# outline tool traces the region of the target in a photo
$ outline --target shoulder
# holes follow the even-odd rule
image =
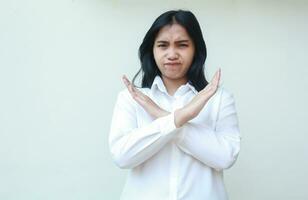
[[[217,108],[222,104],[225,104],[229,102],[230,101],[234,101],[233,93],[227,88],[223,86],[222,86],[218,87],[218,88],[216,92],[213,96],[210,101],[211,101],[213,106]]]
[[[226,88],[223,86],[219,88],[221,94],[220,94],[222,99],[229,98],[234,96],[232,91],[231,91],[227,88]]]
[[[221,88],[220,86],[217,92],[216,91],[217,95],[217,101],[220,106],[232,104],[236,103],[235,102],[235,100],[233,92],[227,88],[223,86]]]
[[[117,103],[119,104],[123,104],[128,105],[135,106],[136,102],[135,101],[132,97],[127,88],[126,88],[124,89],[123,89],[118,92],[117,99]]]

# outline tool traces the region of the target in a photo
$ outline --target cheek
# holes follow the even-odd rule
[[[187,60],[185,61],[191,63],[193,61],[194,55],[194,51],[192,50],[188,52],[184,55],[186,55],[185,59]]]
[[[157,65],[159,65],[160,61],[162,57],[162,53],[156,50],[154,50],[153,53],[154,59]]]

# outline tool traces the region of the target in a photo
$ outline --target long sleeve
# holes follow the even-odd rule
[[[136,106],[138,106],[134,99],[132,98],[127,90],[124,90],[119,93],[114,109],[111,125],[109,136],[109,146],[113,160],[114,160],[115,164],[121,168],[133,168],[139,165],[148,159],[156,153],[169,141],[173,138],[177,130],[174,123],[174,112],[166,116],[158,118],[141,127],[138,127],[137,122]]]
[[[218,112],[216,124],[216,128],[209,127],[206,121],[199,123],[187,122],[183,127],[180,139],[177,142],[178,147],[183,151],[197,159],[206,165],[215,169],[218,171],[229,168],[233,165],[236,160],[240,150],[240,144],[241,136],[240,136],[238,119],[235,105],[235,101],[233,95],[225,90],[222,90],[220,98],[220,102],[218,108]],[[214,108],[212,111],[217,112]]]

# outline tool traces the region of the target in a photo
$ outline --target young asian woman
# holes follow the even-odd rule
[[[211,81],[207,82],[204,73],[204,64],[207,56],[206,47],[200,26],[193,12],[182,10],[171,10],[160,15],[154,22],[146,34],[139,49],[139,56],[141,63],[141,68],[134,78],[132,82],[124,75],[122,79],[126,88],[119,93],[115,104],[109,136],[109,143],[110,151],[116,165],[125,169],[130,169],[120,200],[136,200],[140,199],[155,200],[197,200],[201,199],[222,200],[228,199],[223,177],[223,170],[231,167],[237,159],[240,149],[240,135],[238,118],[233,94],[223,87],[219,86],[221,70],[217,71]],[[133,83],[140,72],[142,76],[140,89]]]

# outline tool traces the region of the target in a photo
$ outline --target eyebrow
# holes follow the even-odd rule
[[[174,42],[179,43],[189,42],[189,40],[179,40]],[[161,40],[157,41],[157,43],[167,43],[169,42],[164,40]]]

